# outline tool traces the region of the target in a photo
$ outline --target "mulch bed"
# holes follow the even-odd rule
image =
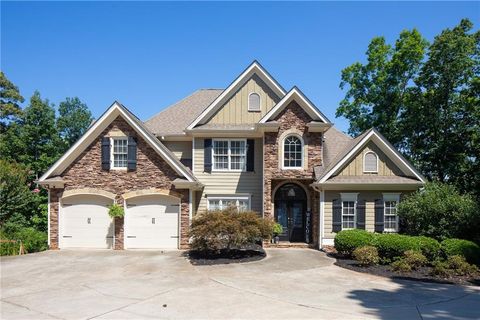
[[[206,252],[190,251],[186,253],[186,255],[192,265],[217,265],[221,264],[242,263],[256,261],[260,260],[266,257],[266,254],[264,250],[261,246],[256,244],[246,246],[229,250],[222,250],[219,252]]]
[[[456,276],[445,279],[437,276],[430,275],[431,267],[424,267],[410,272],[402,273],[395,272],[390,270],[390,266],[386,265],[380,265],[365,267],[358,265],[357,261],[347,258],[335,253],[329,253],[328,255],[336,259],[335,265],[351,270],[389,278],[393,279],[408,280],[448,284],[475,285],[480,286],[480,278],[475,278],[463,276]]]

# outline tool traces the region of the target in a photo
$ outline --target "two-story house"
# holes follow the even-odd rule
[[[265,217],[274,219],[283,226],[282,241],[293,243],[305,243],[315,247],[332,244],[335,233],[343,229],[359,228],[379,232],[396,232],[399,224],[395,208],[403,196],[417,189],[424,183],[424,179],[400,153],[373,128],[353,139],[336,129],[327,117],[296,86],[287,92],[258,62],[254,62],[224,90],[210,89],[199,90],[143,122],[124,106],[116,101],[86,132],[38,181],[49,190],[49,244],[51,248],[188,248],[188,231],[192,216],[233,205],[240,210],[250,209]],[[108,205],[116,203],[124,207],[125,217],[112,219],[108,214]]]

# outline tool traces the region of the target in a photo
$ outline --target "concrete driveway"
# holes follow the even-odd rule
[[[364,319],[368,318],[401,319],[480,319],[480,288],[405,281],[396,281],[358,273],[334,266],[332,260],[320,252],[307,249],[270,249],[266,259],[252,263],[211,266],[193,266],[182,256],[182,252],[130,251],[51,251],[23,256],[1,258],[1,319],[204,319],[246,318],[251,319]]]

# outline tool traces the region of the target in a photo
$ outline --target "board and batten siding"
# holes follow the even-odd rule
[[[184,159],[192,159],[192,142],[190,141],[162,141],[162,142],[179,160]]]
[[[254,168],[254,172],[244,172],[226,171],[222,172],[214,171],[210,173],[204,171],[204,138],[195,138],[194,173],[198,180],[205,185],[203,192],[196,192],[196,201],[194,211],[195,214],[205,212],[207,208],[207,202],[206,195],[212,196],[221,195],[225,196],[239,194],[251,194],[251,210],[262,213],[262,175],[263,171],[262,154],[263,150],[262,139],[255,139]]]
[[[347,164],[337,175],[350,176],[372,175],[387,176],[400,176],[403,174],[400,170],[373,142],[369,142],[356,156],[356,157]],[[374,173],[364,172],[363,162],[365,153],[372,151],[377,155],[378,159],[378,173]]]
[[[401,199],[413,191],[395,191],[389,190],[387,191],[325,191],[324,216],[324,239],[334,239],[335,233],[332,231],[333,227],[333,211],[332,213],[333,201],[335,199],[341,199],[340,193],[358,193],[357,201],[361,200],[365,200],[366,207],[365,210],[366,230],[374,233],[375,223],[375,199],[383,199],[383,193],[400,193]]]
[[[257,123],[280,99],[258,76],[254,75],[219,109],[219,111],[211,117],[207,123],[212,124],[250,124]],[[248,102],[249,94],[254,92],[260,95],[260,111],[248,111]]]

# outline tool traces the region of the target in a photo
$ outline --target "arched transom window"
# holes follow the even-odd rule
[[[364,157],[364,172],[369,172],[374,173],[378,172],[378,159],[377,155],[373,152],[367,152]]]
[[[283,168],[301,168],[303,163],[303,144],[300,138],[294,135],[290,135],[284,139],[283,152]]]
[[[250,93],[248,101],[248,110],[251,111],[260,111],[260,95],[256,93]]]

